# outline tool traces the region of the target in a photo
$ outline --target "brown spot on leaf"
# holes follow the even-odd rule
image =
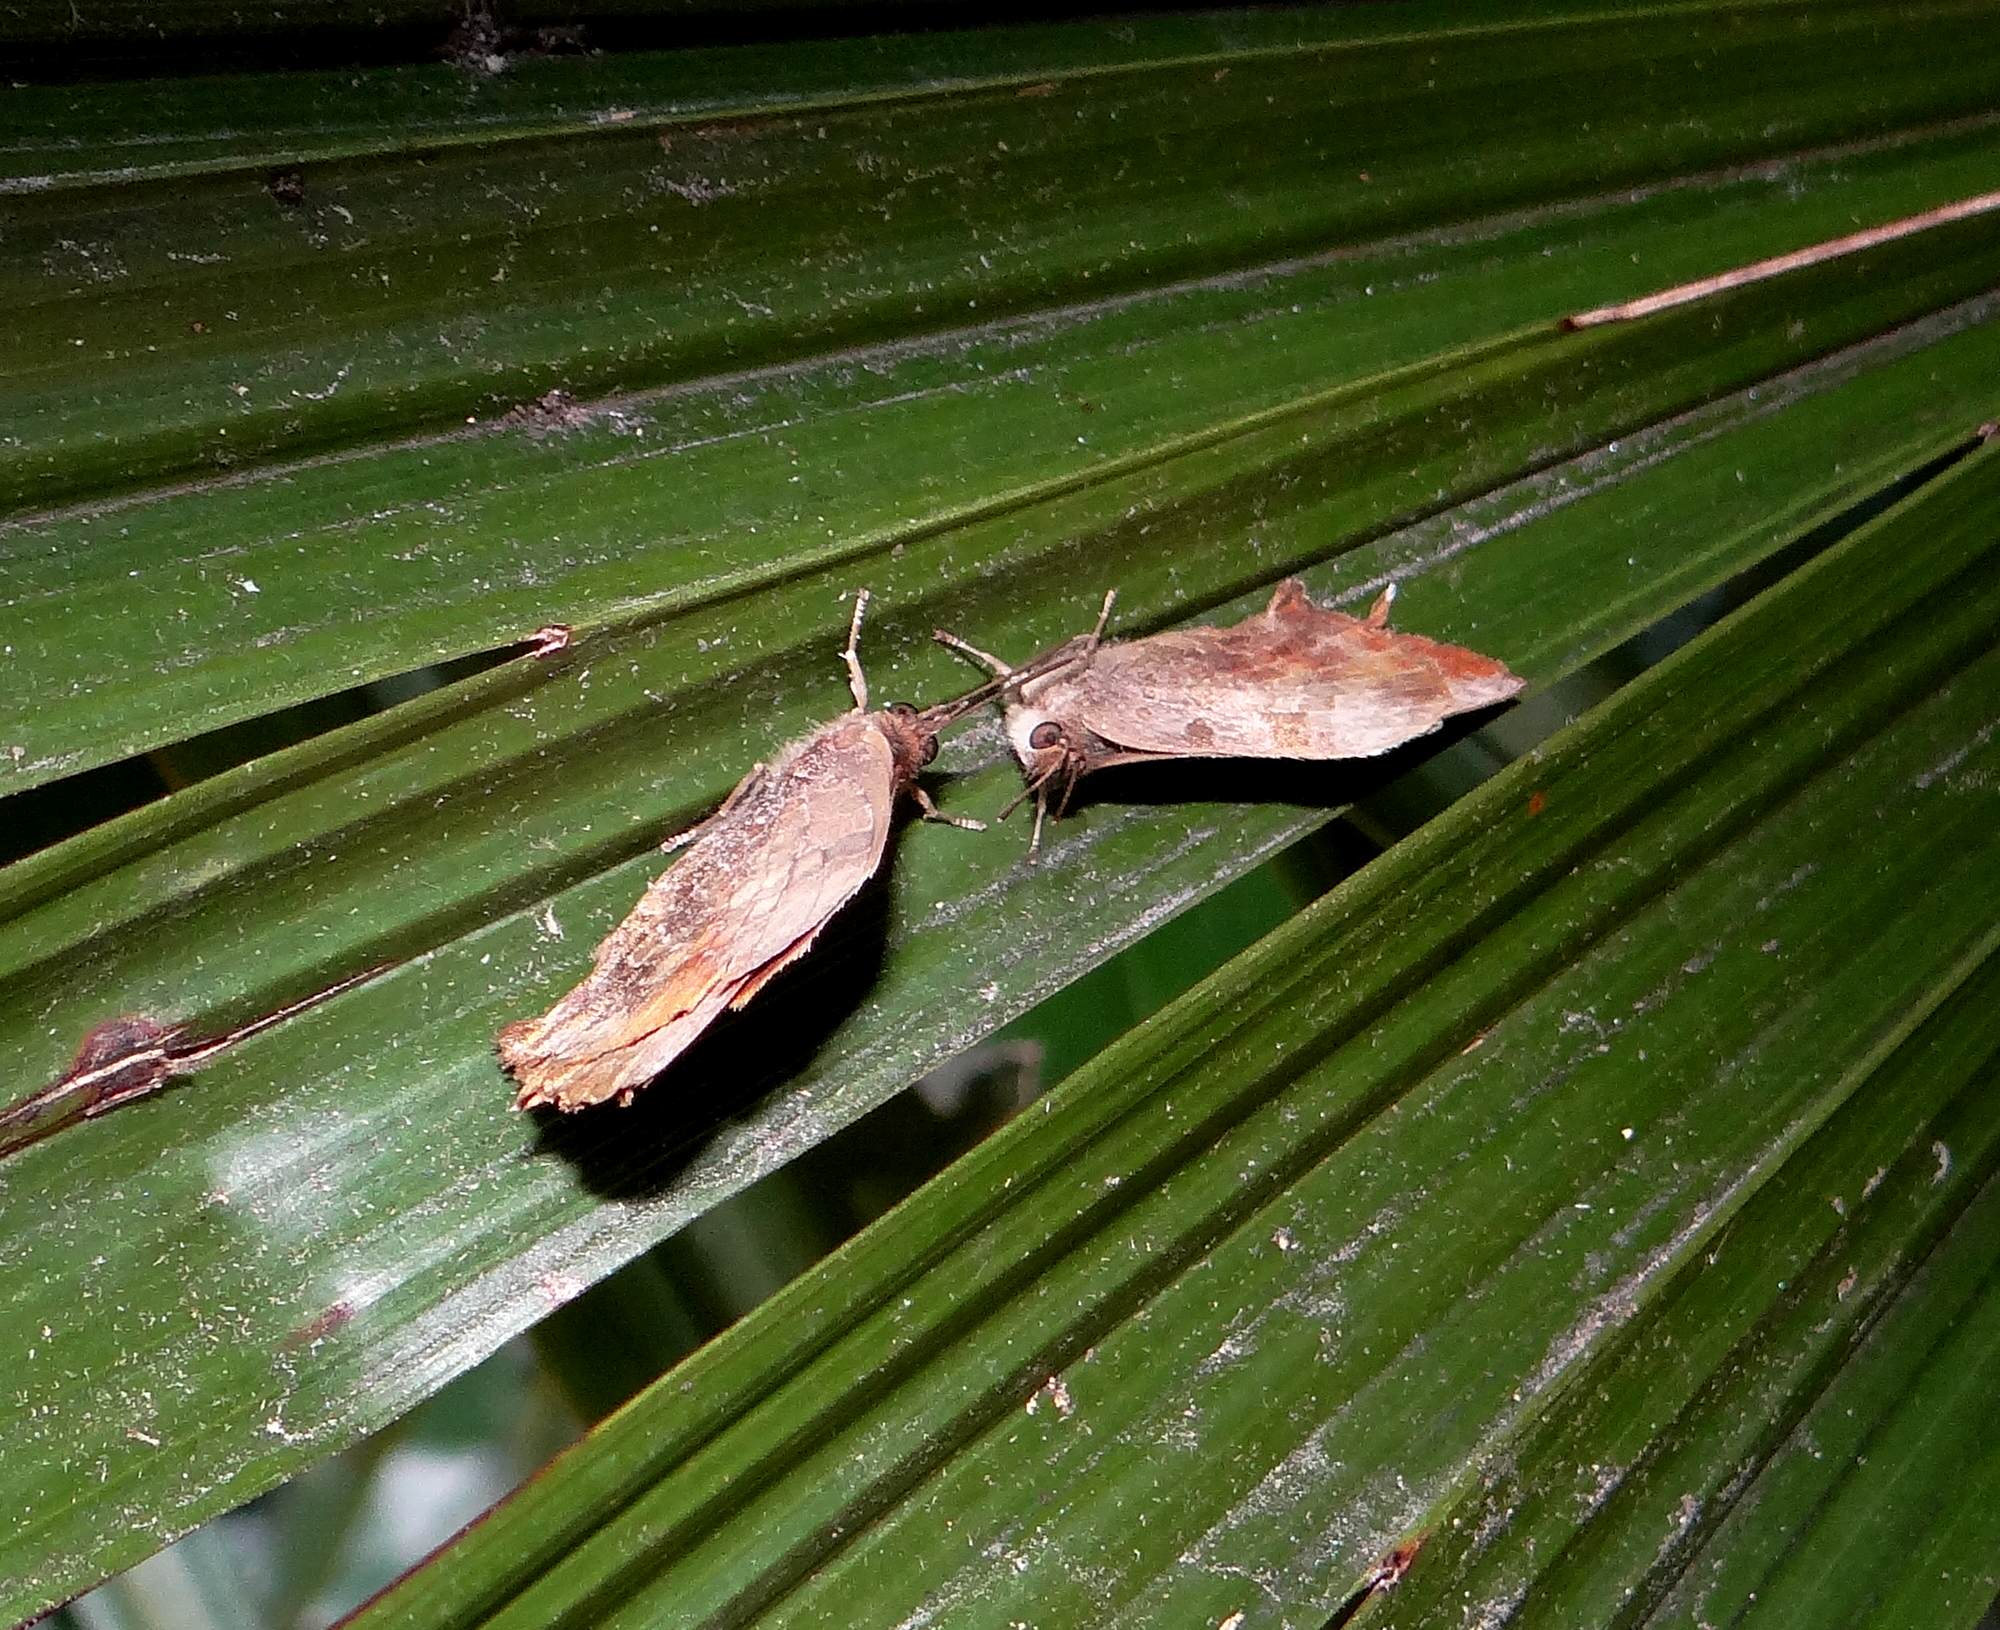
[[[308,1349],[335,1332],[353,1319],[356,1309],[344,1299],[333,1303],[307,1323],[288,1333],[281,1340],[281,1346],[288,1350]]]
[[[566,390],[555,388],[530,401],[514,405],[502,415],[499,422],[505,426],[524,429],[537,438],[561,432],[585,428],[593,422],[594,415]]]

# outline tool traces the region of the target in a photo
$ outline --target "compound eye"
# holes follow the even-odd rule
[[[1037,749],[1047,749],[1059,745],[1062,739],[1061,727],[1053,721],[1043,721],[1034,727],[1029,737],[1030,746]]]
[[[924,738],[921,750],[921,763],[927,766],[935,760],[938,754],[939,748],[938,738],[934,735],[929,735]]]
[[[889,713],[901,719],[915,719],[918,710],[911,704],[907,702],[896,702],[890,704],[887,709]]]

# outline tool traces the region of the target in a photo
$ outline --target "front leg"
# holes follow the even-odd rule
[[[910,788],[911,796],[918,806],[923,818],[969,830],[981,831],[985,829],[984,823],[977,820],[941,811],[922,787],[914,784]]]

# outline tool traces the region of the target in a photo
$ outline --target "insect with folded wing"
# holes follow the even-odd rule
[[[857,647],[868,594],[859,592],[843,657],[856,707],[752,769],[713,816],[673,845],[687,853],[651,885],[629,915],[598,945],[590,973],[543,1015],[507,1025],[496,1038],[501,1059],[519,1083],[516,1106],[575,1110],[613,1098],[626,1103],[725,1012],[748,1003],[772,978],[807,953],[832,916],[860,890],[882,863],[898,798],[909,794],[926,817],[976,829],[981,823],[939,813],[916,779],[937,753],[939,733],[996,695],[998,681],[922,711],[902,703],[871,712]]]
[[[1107,595],[1096,628],[1019,670],[939,629],[937,639],[987,667],[1001,681],[1006,735],[1037,805],[1031,853],[1051,810],[1060,819],[1083,776],[1114,765],[1184,757],[1334,759],[1373,757],[1438,728],[1446,718],[1508,700],[1524,685],[1503,663],[1467,649],[1387,627],[1393,589],[1385,590],[1363,619],[1315,605],[1296,578],[1280,582],[1265,610],[1231,626],[1176,629],[1126,642],[1102,639],[1116,593]]]

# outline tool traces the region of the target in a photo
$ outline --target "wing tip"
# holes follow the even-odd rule
[[[1265,614],[1271,617],[1295,616],[1315,613],[1318,609],[1310,599],[1303,581],[1295,576],[1288,576],[1275,586]]]

